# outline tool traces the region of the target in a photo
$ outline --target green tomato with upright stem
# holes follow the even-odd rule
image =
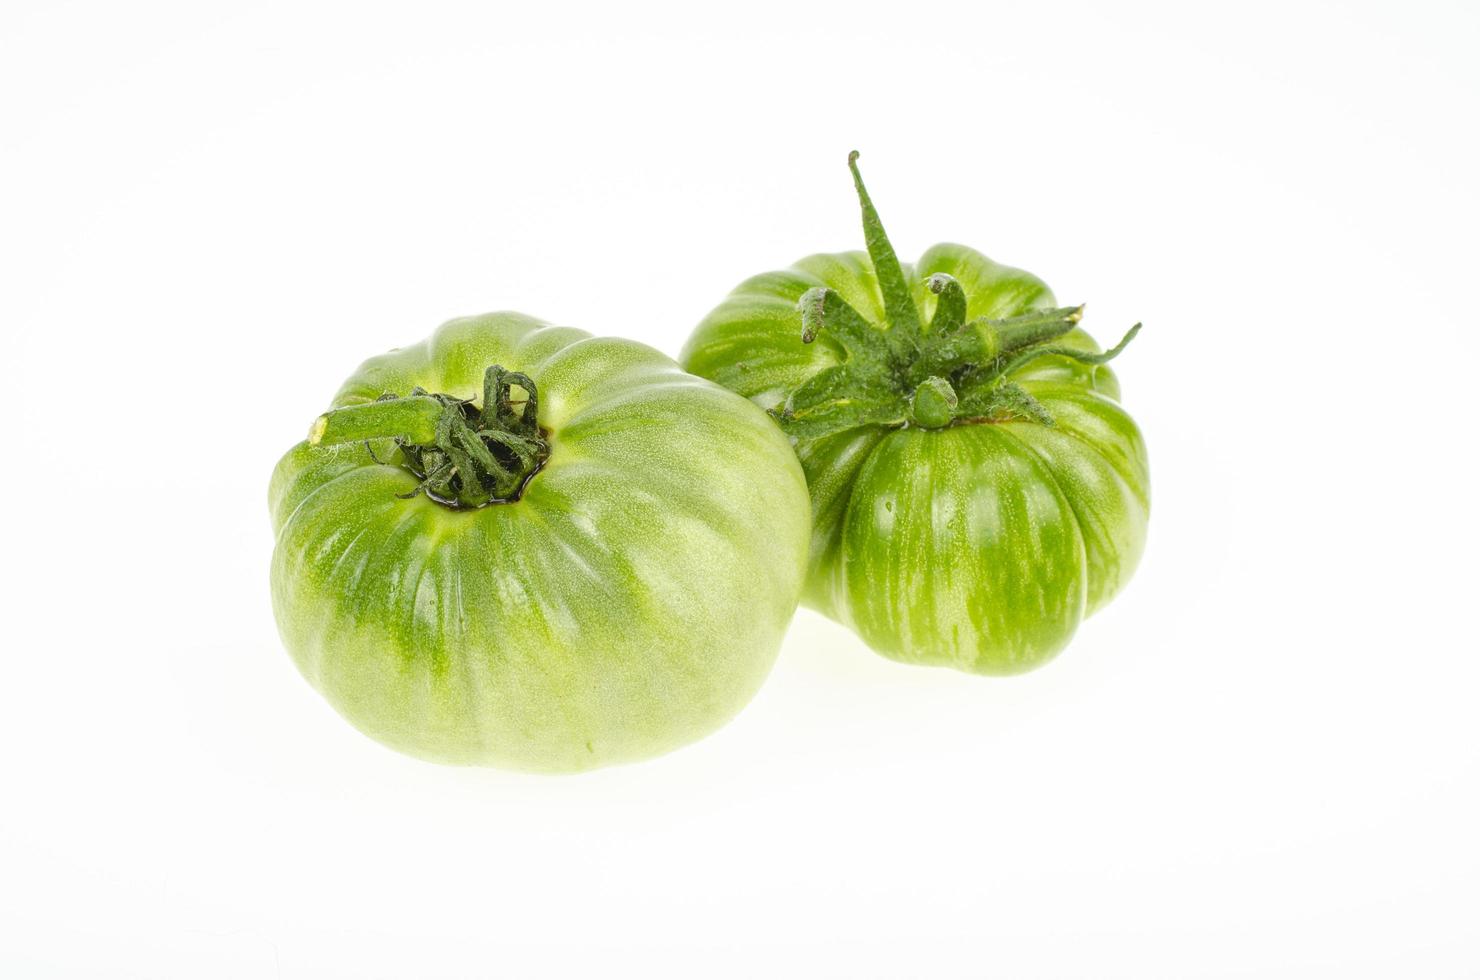
[[[270,510],[276,538],[271,577],[274,609],[284,642],[303,675],[356,727],[398,750],[436,762],[573,772],[657,755],[711,733],[747,703],[767,675],[799,598],[806,563],[810,515],[804,477],[787,441],[758,407],[719,386],[684,372],[669,358],[635,341],[599,338],[512,312],[452,320],[423,343],[369,359],[347,380],[309,436],[281,458],[271,479]]]
[[[853,628],[874,650],[894,659],[985,674],[1016,674],[1047,662],[1069,642],[1083,618],[1106,604],[1130,579],[1144,547],[1149,508],[1149,471],[1141,431],[1119,403],[1120,385],[1105,363],[1121,352],[1140,327],[1105,352],[1079,326],[1083,307],[1059,308],[1044,282],[961,245],[941,244],[928,249],[913,267],[900,263],[860,177],[854,152],[848,159],[862,210],[867,252],[812,255],[788,269],[749,278],[699,324],[679,358],[685,369],[739,392],[769,411],[794,444],[809,483],[813,514],[809,572],[803,602]]]

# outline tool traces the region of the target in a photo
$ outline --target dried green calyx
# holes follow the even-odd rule
[[[966,319],[967,299],[959,282],[941,272],[925,281],[938,300],[929,324],[923,324],[900,264],[862,180],[855,150],[848,159],[862,211],[866,244],[884,302],[885,322],[874,325],[829,287],[810,288],[799,301],[803,343],[812,343],[824,329],[847,355],[841,363],[822,370],[793,391],[772,414],[793,439],[810,440],[866,425],[911,426],[934,429],[962,423],[1025,420],[1051,425],[1054,419],[1030,393],[1009,379],[1011,373],[1035,358],[1054,354],[1093,364],[1105,363],[1119,354],[1141,328],[1137,323],[1113,349],[1097,354],[1052,343],[1074,329],[1082,317],[1083,306],[1037,311],[1006,319]]]
[[[440,505],[459,510],[518,500],[528,482],[550,455],[549,443],[538,425],[538,391],[529,376],[493,365],[485,373],[482,406],[445,394],[431,394],[418,387],[405,397],[389,393],[373,402],[337,409],[319,417],[309,435],[311,445],[331,445],[364,441],[373,458],[372,439],[393,439],[398,458],[383,465],[399,465],[417,477],[419,484],[403,498],[423,494]],[[516,388],[525,396],[517,402],[512,396]]]

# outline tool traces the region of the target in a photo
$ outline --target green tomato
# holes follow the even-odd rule
[[[804,602],[856,630],[872,648],[891,658],[985,674],[1019,673],[1046,662],[1067,644],[1082,619],[1108,602],[1131,576],[1143,549],[1149,509],[1149,476],[1142,434],[1119,403],[1119,385],[1105,362],[1118,354],[1140,326],[1106,353],[1078,326],[1083,307],[1058,309],[1045,283],[960,245],[935,245],[912,267],[899,263],[861,181],[853,154],[849,159],[863,210],[868,252],[814,255],[786,270],[759,275],[743,283],[698,326],[679,359],[687,370],[725,385],[771,411],[796,446],[810,489],[814,521]]]
[[[637,342],[600,338],[510,312],[449,321],[424,343],[369,359],[348,379],[309,436],[283,456],[271,478],[270,507],[276,539],[271,578],[274,608],[283,640],[303,675],[356,727],[395,749],[438,762],[569,772],[654,756],[704,736],[732,717],[763,683],[796,606],[805,571],[810,512],[803,474],[785,438],[759,408],[722,388],[681,371],[671,359]]]

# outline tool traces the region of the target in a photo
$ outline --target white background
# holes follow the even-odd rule
[[[830,4],[761,2],[719,5],[7,3],[0,21],[0,322],[6,390],[0,820],[0,973],[14,977],[1452,977],[1480,975],[1480,666],[1475,631],[1475,320],[1480,16],[1472,3]],[[1044,276],[1102,340],[1147,324],[1116,369],[1151,449],[1155,505],[1146,562],[1128,590],[1043,671],[1003,681],[891,664],[816,614],[799,614],[768,685],[736,722],[702,743],[642,765],[561,778],[442,768],[392,754],[345,725],[293,670],[268,609],[269,471],[361,358],[420,338],[449,316],[509,307],[677,352],[690,327],[740,279],[814,252],[862,244],[844,154],[854,147],[901,254],[956,239]]]

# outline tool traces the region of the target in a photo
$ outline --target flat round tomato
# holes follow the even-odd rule
[[[1018,673],[1044,663],[1066,645],[1084,617],[1107,603],[1129,579],[1142,553],[1149,510],[1149,476],[1142,434],[1119,403],[1119,385],[1107,365],[1139,328],[1106,353],[1078,326],[1083,307],[1059,308],[1042,280],[960,245],[934,245],[912,266],[899,263],[858,174],[855,154],[849,159],[863,210],[868,252],[816,255],[744,282],[698,326],[679,358],[687,370],[725,385],[768,409],[792,439],[807,476],[813,507],[811,558],[803,602],[855,629],[873,649],[895,659],[988,674]]]
[[[270,505],[276,540],[271,577],[274,606],[283,641],[303,674],[355,727],[398,750],[441,762],[569,772],[648,757],[697,739],[731,718],[755,693],[773,662],[803,583],[810,518],[804,477],[787,441],[760,409],[637,342],[600,338],[509,312],[451,321],[423,343],[369,359],[348,379],[309,437],[282,457],[271,480]]]

